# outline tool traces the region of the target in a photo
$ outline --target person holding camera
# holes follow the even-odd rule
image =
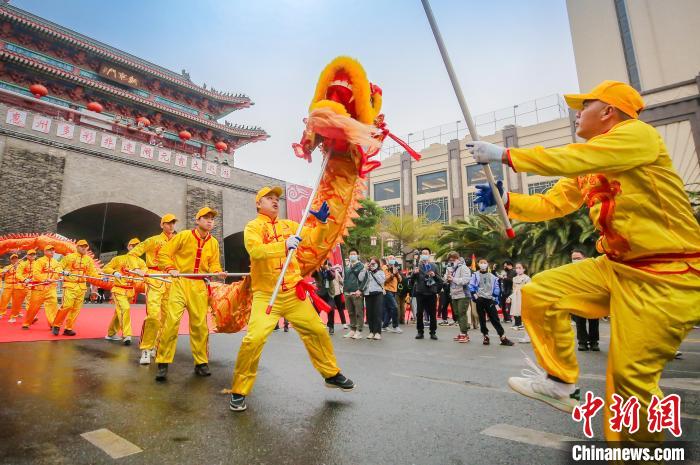
[[[395,333],[401,333],[402,331],[399,327],[399,310],[397,302],[397,291],[402,279],[400,269],[394,256],[390,254],[386,260],[386,265],[382,267],[386,278],[384,285],[385,294],[383,301],[383,319],[382,330]]]
[[[383,304],[385,275],[380,266],[379,258],[371,257],[364,268],[359,274],[360,281],[365,282],[364,293],[367,312],[367,323],[369,327],[369,333],[366,338],[372,340],[381,340],[381,330],[382,322],[381,317]]]
[[[468,268],[458,252],[453,251],[448,254],[448,264],[444,279],[448,285],[453,313],[453,319],[458,323],[460,330],[459,334],[453,340],[460,343],[469,342],[469,337],[467,333],[469,329],[468,316],[469,300],[466,289],[471,278],[471,272]]]
[[[437,327],[436,315],[437,297],[443,282],[436,265],[430,261],[431,250],[428,247],[421,249],[418,265],[413,270],[414,293],[417,301],[416,319],[417,317],[417,332],[416,339],[424,339],[424,313],[428,314],[430,320],[429,331],[431,340],[438,340],[436,333]]]

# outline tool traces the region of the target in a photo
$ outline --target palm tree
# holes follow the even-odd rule
[[[443,257],[451,250],[455,250],[465,257],[469,257],[473,254],[480,258],[485,258],[491,262],[501,262],[511,257],[513,249],[513,242],[503,238],[503,228],[497,215],[491,214],[478,214],[469,216],[463,220],[456,220],[453,224],[445,225],[438,240],[440,247],[437,252],[438,256]]]
[[[422,217],[414,217],[410,215],[396,216],[398,215],[386,215],[382,220],[380,228],[380,232],[397,242],[397,249],[402,258],[413,250],[418,247],[430,247],[432,250],[437,248],[436,240],[442,228],[441,223],[432,223],[427,221]]]

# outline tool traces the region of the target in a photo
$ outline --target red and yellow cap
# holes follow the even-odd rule
[[[272,193],[276,194],[279,198],[282,194],[284,190],[279,186],[266,186],[262,188],[261,188],[256,195],[256,204],[262,198],[266,196],[271,193]]]
[[[160,221],[161,226],[165,223],[169,223],[173,221],[178,221],[178,220],[174,214],[170,213],[167,213],[169,214],[165,214],[161,219],[161,223]]]
[[[76,245],[79,246],[89,246],[88,242],[86,240],[82,239],[78,241],[77,241]]]
[[[584,101],[589,100],[599,100],[613,106],[629,116],[633,118],[638,118],[639,113],[643,110],[645,104],[641,96],[638,91],[628,84],[617,81],[605,80],[597,86],[590,92],[586,94],[565,94],[564,97],[567,103],[572,109],[579,110],[583,108]]]
[[[34,249],[30,249],[27,251],[27,255],[36,255],[37,253],[38,252]]]
[[[133,238],[128,242],[128,246],[134,246],[138,245],[141,241],[137,238]]]
[[[208,207],[202,207],[197,213],[195,218],[198,220],[201,217],[211,213],[215,218],[218,214],[219,213],[215,210]]]
[[[11,260],[15,258],[19,258],[20,257],[16,254],[12,254],[10,257],[10,261]]]

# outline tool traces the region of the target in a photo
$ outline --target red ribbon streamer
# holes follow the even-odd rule
[[[330,312],[331,308],[322,298],[318,296],[316,292],[317,290],[316,286],[314,285],[312,281],[302,280],[297,283],[295,288],[297,297],[302,301],[306,299],[306,295],[308,294],[311,300],[314,305],[319,311]]]

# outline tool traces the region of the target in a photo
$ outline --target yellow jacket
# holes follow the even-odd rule
[[[175,269],[182,273],[214,273],[222,271],[220,260],[219,245],[217,239],[210,234],[205,237],[200,236],[196,229],[182,231],[177,234],[160,249],[157,255],[157,261],[160,269],[167,272]]]
[[[298,223],[290,220],[280,219],[273,220],[262,214],[258,214],[256,218],[247,224],[244,231],[244,243],[251,260],[251,271],[252,291],[272,292],[286,258],[286,239],[295,234],[298,228]],[[298,262],[295,255],[292,259],[283,279],[281,291],[292,290],[302,278]],[[328,228],[320,222],[317,228],[304,227],[302,231],[302,238],[306,243],[321,241],[327,233]]]
[[[138,269],[143,271],[147,271],[146,263],[140,258],[126,254],[114,257],[103,269],[103,272],[107,274],[113,274],[114,272],[118,272],[124,276],[134,276],[127,271]],[[129,279],[121,278],[117,279],[114,279],[114,285],[111,291],[116,294],[121,294],[129,296],[133,296],[134,290],[134,281]]]
[[[136,257],[140,257],[145,254],[146,258],[145,261],[148,269],[155,270],[159,269],[157,258],[159,250],[171,239],[176,236],[174,235],[169,239],[165,233],[160,233],[160,234],[149,237],[135,246],[132,250],[127,253],[128,256]]]
[[[94,264],[94,260],[89,255],[81,255],[76,252],[66,255],[61,262],[64,270],[71,273],[94,277],[99,279],[101,278]],[[67,289],[76,288],[87,289],[86,281],[85,279],[71,276],[65,276],[63,287]]]
[[[34,263],[26,259],[19,262],[16,272],[16,278],[18,282],[16,289],[26,289],[26,286],[24,284],[24,280],[29,279],[34,282],[33,276],[32,265]]]
[[[62,266],[59,261],[54,258],[50,258],[46,256],[43,256],[35,260],[32,265],[32,281],[36,283],[42,282],[48,280],[55,280],[61,277]],[[56,287],[56,283],[52,283],[47,285],[50,287]],[[40,289],[44,286],[37,286],[36,289]]]
[[[18,276],[18,269],[21,263],[20,261],[15,265],[10,264],[1,269],[0,272],[1,273],[5,282],[5,290],[23,289],[24,285],[20,283]]]
[[[654,257],[666,260],[700,259],[700,227],[695,219],[682,182],[674,169],[663,140],[655,128],[639,120],[631,119],[617,124],[609,132],[592,138],[585,143],[576,143],[557,148],[509,148],[510,164],[515,170],[543,175],[555,175],[566,176],[545,194],[529,195],[510,193],[508,211],[511,218],[526,221],[542,221],[567,215],[586,205],[590,208],[590,217],[601,236],[597,243],[597,250],[614,260],[623,261]]]

